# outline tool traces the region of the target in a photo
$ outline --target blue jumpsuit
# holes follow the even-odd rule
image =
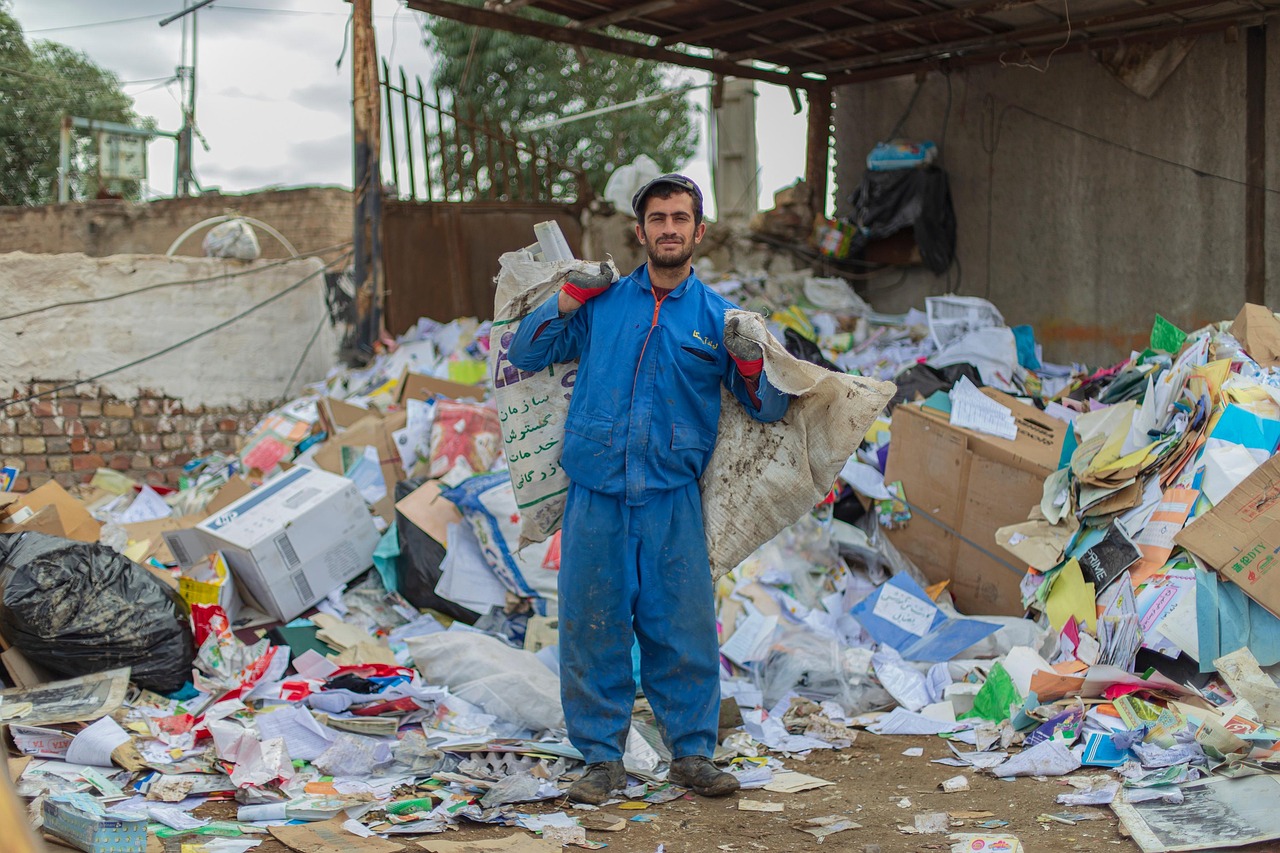
[[[623,756],[635,694],[630,654],[634,636],[641,649],[640,681],[673,757],[711,756],[716,743],[719,700],[719,662],[713,591],[706,548],[698,480],[708,465],[717,436],[722,381],[757,420],[774,421],[784,416],[790,399],[760,377],[756,401],[723,345],[724,311],[736,307],[701,283],[693,273],[663,298],[651,285],[645,264],[573,313],[560,316],[555,294],[524,319],[510,346],[507,358],[517,369],[533,371],[576,358],[580,361],[568,413],[561,466],[570,479],[563,525],[558,607],[563,705],[570,739],[589,764],[617,760]]]

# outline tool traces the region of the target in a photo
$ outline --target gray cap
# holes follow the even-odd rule
[[[632,203],[633,210],[638,220],[641,216],[641,208],[646,197],[657,185],[664,184],[672,185],[688,192],[692,195],[695,201],[695,210],[700,216],[703,206],[703,194],[695,182],[686,176],[676,173],[668,173],[653,179],[640,188],[633,196]]]

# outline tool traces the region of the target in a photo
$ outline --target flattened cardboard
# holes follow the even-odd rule
[[[983,393],[1012,410],[1017,427],[1017,438],[1009,440],[950,425],[947,414],[913,404],[900,405],[894,412],[886,482],[902,481],[914,517],[905,527],[887,532],[891,542],[918,565],[930,582],[951,581],[950,589],[961,612],[978,615],[1022,615],[1020,584],[1026,566],[1007,560],[995,541],[998,528],[1026,521],[1028,509],[1040,503],[1044,479],[1056,469],[1068,425],[993,389],[983,388]]]
[[[397,401],[401,405],[408,399],[428,400],[438,395],[453,399],[481,401],[485,399],[487,389],[483,386],[458,383],[406,371],[400,380]]]
[[[154,556],[158,561],[169,564],[176,561],[163,537],[163,533],[182,530],[194,526],[203,520],[204,516],[187,516],[172,516],[156,520],[122,525],[128,536],[130,543],[145,541],[149,543],[148,549],[137,561],[142,563]]]
[[[95,520],[82,502],[68,493],[55,481],[51,481],[20,497],[5,507],[5,520],[0,523],[0,533],[37,532],[90,543],[98,542],[101,524]],[[15,524],[10,520],[27,510],[33,513],[23,521]]]
[[[438,543],[446,545],[448,525],[462,523],[463,517],[455,505],[441,496],[442,488],[438,480],[429,480],[397,503],[394,508],[408,521],[420,529]]]
[[[236,476],[230,479],[213,497],[204,509],[207,514],[216,514],[226,507],[248,494],[254,487],[242,477]]]
[[[350,853],[355,850],[365,853],[398,853],[406,848],[403,844],[375,837],[362,838],[344,829],[342,825],[347,819],[344,814],[326,821],[302,824],[269,827],[270,834],[283,845],[299,853]]]
[[[1201,558],[1225,578],[1241,587],[1247,595],[1274,614],[1280,615],[1280,547],[1280,455],[1270,457],[1211,510],[1193,521],[1174,536],[1174,541]]]
[[[1249,355],[1264,368],[1280,365],[1280,321],[1270,309],[1265,306],[1246,303],[1238,314],[1229,329],[1231,335],[1241,342]]]

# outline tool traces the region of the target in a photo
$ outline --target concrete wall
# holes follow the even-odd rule
[[[1159,157],[1239,181],[1245,179],[1244,39],[1228,44],[1222,35],[1202,36],[1183,62],[1149,101],[1131,92],[1086,53],[1058,54],[1044,71],[995,65],[960,70],[951,74],[951,107],[943,147],[958,223],[959,281],[914,268],[900,285],[867,292],[878,310],[901,311],[948,290],[992,299],[1010,324],[1031,323],[1051,360],[1103,363],[1122,358],[1146,338],[1156,311],[1187,328],[1234,316],[1244,299],[1244,187],[1154,159]],[[838,215],[849,215],[848,198],[864,173],[866,152],[898,121],[916,85],[913,78],[842,87],[836,93]],[[939,140],[947,113],[948,79],[931,74],[901,135]],[[1280,112],[1274,92],[1280,61],[1280,27],[1272,27],[1268,37],[1268,187],[1280,187]],[[1268,193],[1268,303],[1280,308],[1280,204]],[[1057,125],[1053,120],[1152,156],[1143,156]]]
[[[189,198],[163,199],[140,204],[117,200],[96,200],[70,204],[33,207],[0,207],[0,253],[15,251],[38,253],[82,253],[96,257],[118,254],[162,254],[189,227],[206,219],[234,212],[263,221],[276,229],[302,253],[351,241],[353,224],[351,192],[338,187],[312,187],[232,195],[210,194]],[[286,258],[290,254],[269,234],[258,232],[263,258]],[[204,230],[187,238],[178,254],[200,256]]]
[[[336,361],[337,340],[323,301],[323,265],[319,259],[244,262],[197,258],[125,254],[97,260],[82,254],[38,255],[18,252],[0,257],[0,456],[24,470],[24,486],[34,487],[53,477],[67,483],[90,478],[97,467],[112,467],[153,482],[174,484],[185,461],[212,450],[232,450],[235,437],[286,395],[297,395],[304,384],[323,378]],[[84,305],[65,303],[119,294],[158,284],[200,280]],[[162,355],[147,357],[225,322],[227,326]],[[231,319],[304,280],[300,286],[238,320]],[[92,377],[137,360],[140,364],[96,381]]]
[[[222,322],[311,275],[303,286],[224,328],[168,354],[101,380],[97,385],[108,394],[127,399],[142,387],[193,405],[236,405],[279,398],[313,331],[324,316],[322,263],[316,259],[244,262],[206,259],[128,255],[97,259],[81,255],[40,255],[12,253],[0,256],[0,294],[4,294],[3,317],[46,306],[122,293],[161,283],[208,279],[85,305],[68,305],[0,322],[0,395],[11,397],[24,382],[86,378],[150,354]],[[293,388],[322,377],[335,362],[336,339],[327,319],[303,363]]]

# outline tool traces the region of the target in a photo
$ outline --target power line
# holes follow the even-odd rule
[[[122,292],[99,297],[55,303],[0,317],[0,322],[3,322],[61,308],[92,304],[96,304],[169,287],[211,283],[223,283],[286,264],[297,259],[291,257],[242,271],[203,278],[162,282]],[[350,241],[303,253],[297,257],[302,258],[323,254],[352,245]]]
[[[146,15],[99,21],[23,30],[25,34],[29,34],[73,30],[128,23],[147,20],[157,21],[163,16],[163,12],[158,14]]]
[[[0,412],[13,406],[73,389],[82,384],[92,384],[112,375],[119,373],[168,354],[197,340],[222,330],[301,287],[326,271],[329,267],[352,256],[349,252],[343,257],[308,275],[281,291],[261,301],[224,321],[155,352],[97,374],[38,393],[0,403]]]

